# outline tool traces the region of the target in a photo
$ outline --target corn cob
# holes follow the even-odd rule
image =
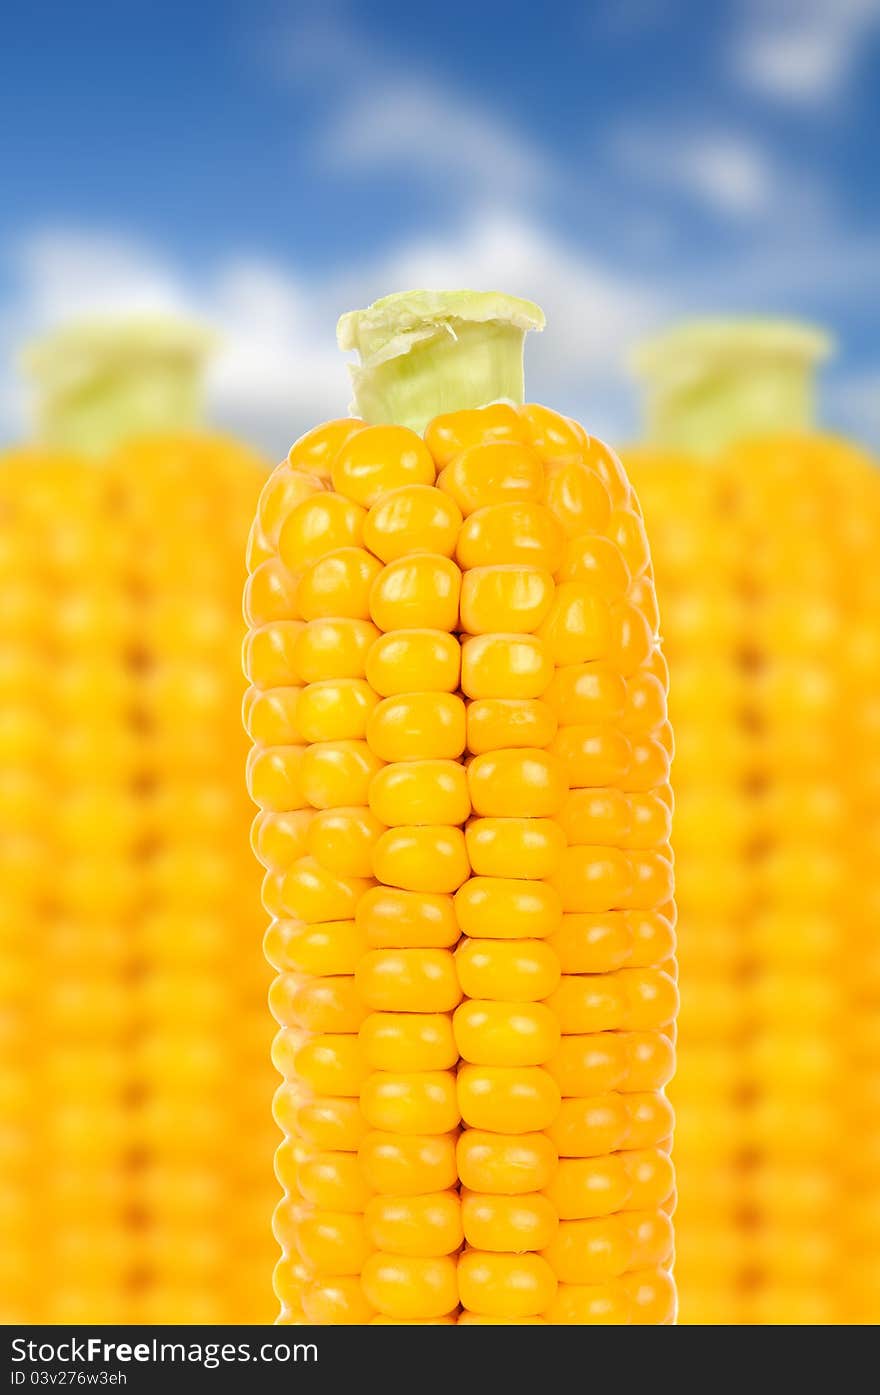
[[[250,914],[259,892],[240,842],[249,817],[236,772],[242,740],[229,696],[238,689],[238,562],[244,526],[266,474],[261,462],[231,442],[190,434],[202,337],[174,327],[111,326],[67,333],[35,351],[33,365],[43,387],[42,447],[7,455],[0,473],[0,565],[5,603],[1,628],[0,915],[3,969],[0,1052],[0,1311],[5,1321],[255,1321],[271,1313],[260,1218],[272,1211],[260,1150],[272,1153],[258,1090],[266,1088],[263,968],[248,951]]]
[[[544,322],[536,307],[496,295],[422,293],[391,298],[340,321],[340,344],[362,355],[353,373],[359,417],[327,423],[299,440],[263,490],[249,546],[245,710],[256,855],[265,867],[266,954],[278,973],[270,998],[278,1022],[276,1118],[285,1135],[276,1159],[284,1196],[275,1217],[282,1254],[274,1278],[283,1323],[571,1324],[672,1322],[670,1114],[662,1089],[671,1074],[676,1001],[668,770],[672,744],[647,540],[634,496],[617,457],[575,423],[540,406],[521,406],[523,332]]]
[[[877,1239],[870,1220],[877,1193],[862,1162],[871,1132],[870,1035],[878,1004],[865,933],[877,885],[869,816],[880,748],[868,688],[876,663],[876,595],[867,558],[878,540],[878,481],[866,461],[842,443],[811,435],[811,367],[826,349],[821,337],[783,325],[716,326],[688,330],[646,351],[643,366],[653,381],[650,430],[657,447],[626,455],[651,525],[667,648],[674,669],[673,714],[679,741],[676,763],[678,886],[682,988],[680,1067],[674,1087],[681,1208],[677,1216],[677,1270],[684,1322],[826,1323],[877,1320]]]

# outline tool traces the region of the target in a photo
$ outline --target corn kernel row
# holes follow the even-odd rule
[[[679,1198],[676,1213],[676,1273],[683,1323],[743,1322],[742,1113],[746,1087],[742,1064],[745,1041],[744,987],[748,958],[746,931],[752,895],[749,875],[748,735],[743,715],[747,701],[749,619],[746,588],[737,585],[737,566],[743,554],[727,475],[714,468],[696,468],[688,462],[640,449],[625,457],[648,519],[663,614],[664,649],[674,676],[670,698],[676,735],[675,778],[676,899],[679,911],[678,952],[681,974],[678,1065],[670,1093],[676,1116],[676,1165]]]

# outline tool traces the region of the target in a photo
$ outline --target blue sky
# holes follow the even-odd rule
[[[279,0],[184,5],[138,0],[48,5],[37,2],[5,17],[0,58],[0,126],[5,131],[0,209],[0,424],[6,437],[23,429],[23,397],[13,366],[15,345],[60,319],[101,310],[168,309],[215,321],[226,342],[212,374],[212,414],[277,450],[313,419],[339,411],[347,401],[345,373],[333,341],[339,312],[409,284],[490,284],[538,298],[548,313],[548,330],[529,353],[530,393],[572,411],[613,440],[634,434],[638,397],[625,370],[627,352],[640,337],[684,315],[724,311],[792,314],[817,320],[834,330],[841,349],[824,382],[825,420],[880,445],[880,0],[630,0],[545,6],[447,1],[440,7],[338,0],[316,6]]]

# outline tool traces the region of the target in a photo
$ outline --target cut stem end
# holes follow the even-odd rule
[[[368,422],[401,424],[421,433],[432,418],[446,412],[481,407],[500,400],[521,404],[524,399],[523,347],[527,330],[544,328],[544,313],[533,303],[494,292],[420,292],[391,295],[365,310],[348,313],[339,320],[338,343],[343,350],[356,350],[361,361],[350,368],[355,395],[351,410]]]

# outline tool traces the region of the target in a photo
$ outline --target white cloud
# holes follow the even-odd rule
[[[289,29],[276,45],[287,81],[319,98],[315,131],[305,137],[304,148],[322,174],[331,169],[350,176],[366,176],[385,171],[408,180],[428,180],[447,197],[454,193],[472,203],[498,197],[519,199],[547,188],[560,177],[553,155],[470,90],[436,74],[428,61],[411,53],[395,53],[388,43],[379,44],[354,24],[343,9],[333,5],[331,13]],[[328,90],[332,90],[333,105],[323,102]]]
[[[425,79],[402,85],[381,80],[359,89],[316,140],[313,154],[325,169],[328,165],[346,172],[367,173],[386,167],[408,178],[441,179],[456,186],[466,182],[486,196],[495,192],[518,197],[534,192],[551,180],[553,161],[540,149],[481,106]]]
[[[161,313],[174,310],[186,313],[187,292],[183,283],[164,258],[138,240],[105,233],[60,228],[38,233],[21,243],[17,257],[19,291],[26,298],[31,318],[38,328],[52,322],[91,315],[112,315],[122,310],[132,313]]]
[[[824,195],[812,179],[783,165],[759,142],[739,132],[718,128],[699,131],[690,126],[626,126],[610,138],[611,155],[634,177],[651,186],[676,191],[718,215],[745,223],[782,215],[787,221],[793,216],[826,214]]]
[[[798,104],[818,104],[840,98],[858,63],[861,47],[880,21],[880,0],[752,0],[748,2],[738,38],[732,48],[735,74],[744,85],[766,96]]]
[[[727,136],[697,137],[689,147],[680,152],[680,176],[682,183],[723,211],[739,214],[753,214],[766,208],[772,186],[768,164],[759,151],[742,140]]]
[[[598,433],[615,440],[631,430],[624,353],[633,339],[656,327],[671,311],[664,295],[569,247],[537,225],[486,210],[447,233],[408,240],[359,265],[340,267],[319,278],[295,267],[242,258],[220,264],[195,278],[158,250],[98,231],[43,231],[26,240],[11,271],[17,292],[0,335],[9,372],[0,378],[0,425],[6,438],[26,430],[21,388],[11,370],[13,351],[23,341],[72,316],[152,310],[192,317],[218,328],[222,343],[209,378],[210,418],[279,455],[309,424],[346,410],[349,398],[346,365],[335,345],[335,319],[343,310],[365,304],[390,290],[414,287],[496,287],[538,300],[548,314],[548,332],[534,338],[527,357],[530,395],[578,414]]]

